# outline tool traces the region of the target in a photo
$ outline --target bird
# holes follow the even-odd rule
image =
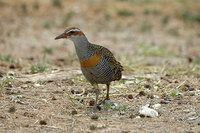
[[[67,28],[64,32],[56,37],[55,40],[60,39],[67,39],[71,40],[74,44],[77,55],[80,62],[80,66],[83,74],[93,87],[95,90],[96,95],[95,106],[96,108],[98,105],[98,99],[100,92],[98,84],[106,84],[107,90],[106,98],[102,101],[109,100],[110,100],[109,95],[110,84],[111,82],[116,80],[120,80],[122,76],[123,66],[116,59],[110,50],[100,45],[90,43],[85,35],[79,28],[75,27],[70,27],[72,28]]]

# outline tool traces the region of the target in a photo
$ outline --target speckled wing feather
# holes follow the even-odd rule
[[[122,75],[123,67],[120,63],[120,62],[117,61],[114,56],[111,52],[112,51],[110,51],[106,48],[102,46],[94,44],[90,45],[92,46],[91,48],[96,52],[94,53],[98,54],[102,55],[106,57],[110,63],[112,69],[114,73],[113,81],[116,80],[120,80]]]

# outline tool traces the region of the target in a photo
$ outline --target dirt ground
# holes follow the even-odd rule
[[[187,133],[200,132],[200,17],[200,0],[108,0],[83,0],[85,1],[63,0],[31,0],[27,1],[23,0],[0,0],[0,132],[72,132],[76,133],[81,132],[131,133],[138,132],[183,132]],[[83,76],[80,70],[79,63],[75,51],[73,43],[68,40],[54,40],[55,37],[61,33],[67,28],[72,26],[79,27],[85,34],[90,42],[102,45],[111,50],[124,67],[123,76],[120,81],[116,81],[111,84],[110,96],[111,100],[100,106],[101,110],[95,113],[92,106],[95,96],[92,87]],[[155,104],[159,104],[159,108],[154,109],[158,112],[158,117],[151,118],[140,114],[139,109],[148,103],[150,104],[149,108],[153,108]],[[100,85],[101,89],[100,102],[105,97],[106,91],[105,85]]]

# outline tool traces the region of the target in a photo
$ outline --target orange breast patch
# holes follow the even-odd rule
[[[101,58],[101,56],[95,53],[93,57],[91,58],[80,62],[81,66],[81,67],[86,68],[90,68],[94,67],[100,62]]]

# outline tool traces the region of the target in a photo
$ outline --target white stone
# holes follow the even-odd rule
[[[191,117],[187,119],[190,121],[192,121],[197,119],[199,117]]]
[[[157,111],[146,106],[144,106],[140,108],[139,112],[142,116],[143,115],[151,117],[158,117],[158,112]]]
[[[152,95],[155,97],[153,98],[158,98],[160,97],[156,95]]]
[[[156,110],[161,108],[161,104],[155,104],[151,107],[154,107],[152,108]]]
[[[136,116],[136,119],[140,119],[141,117],[140,116]]]
[[[34,87],[40,87],[41,85],[36,83],[35,85],[34,83]]]

